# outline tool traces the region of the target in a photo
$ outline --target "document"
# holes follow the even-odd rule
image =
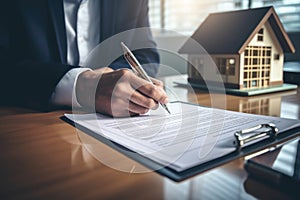
[[[109,140],[150,159],[162,165],[167,166],[176,171],[180,172],[203,163],[219,158],[236,150],[236,146],[232,143],[235,141],[234,132],[256,126],[260,124],[273,123],[279,130],[279,134],[289,129],[300,126],[300,120],[288,119],[258,115],[248,114],[206,107],[178,102],[168,104],[171,115],[162,109],[152,110],[147,114],[134,117],[122,118],[113,118],[96,113],[90,114],[64,114],[67,118],[97,134],[101,135]]]

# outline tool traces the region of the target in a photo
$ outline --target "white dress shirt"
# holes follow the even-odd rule
[[[100,0],[63,0],[67,43],[67,61],[69,65],[76,66],[83,66],[80,68],[76,68],[72,69],[65,74],[56,87],[56,88],[52,95],[52,102],[57,105],[80,106],[76,98],[75,88],[78,76],[83,72],[91,69],[85,67],[84,69],[84,63],[90,52],[96,47],[99,42],[100,34]]]

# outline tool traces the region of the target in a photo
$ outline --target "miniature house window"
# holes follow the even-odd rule
[[[258,114],[269,115],[270,113],[269,109],[270,105],[269,99],[265,99],[261,100],[258,100],[254,102],[250,101],[248,101],[242,104],[242,112],[249,113]]]
[[[235,74],[235,59],[233,58],[229,58],[231,59],[227,59],[228,63],[228,74],[232,76],[236,75]]]
[[[189,63],[189,67],[190,69],[189,73],[195,78],[199,78],[200,77],[201,79],[201,72],[203,69],[204,64],[204,60],[203,58],[195,57],[191,57],[191,63]]]
[[[197,67],[191,64],[189,64],[190,68],[189,66],[191,76],[195,77],[193,78],[200,77],[201,77],[200,73],[198,72],[200,71],[195,68]]]
[[[234,76],[235,74],[235,66],[236,62],[234,58],[217,58],[217,67],[219,71],[220,74],[223,75],[227,75]]]
[[[261,28],[258,33],[257,36],[257,41],[263,41],[263,36],[264,30],[265,29]]]
[[[255,70],[253,73],[252,71],[252,76],[253,78],[257,78],[258,76],[257,77],[257,72]]]
[[[204,67],[204,60],[202,59],[197,60],[199,61],[198,66],[200,69]]]
[[[243,87],[245,88],[249,88],[266,87],[269,85],[271,60],[271,54],[272,48],[267,46],[249,46],[245,49],[244,58],[244,74]]]
[[[274,60],[280,60],[280,54],[274,54]]]

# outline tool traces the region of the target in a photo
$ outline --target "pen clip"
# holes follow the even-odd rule
[[[135,57],[133,54],[123,42],[121,42],[121,46],[122,46],[124,52],[124,56],[126,60],[134,72],[140,77],[152,83],[151,79],[148,76],[137,59]]]
[[[140,74],[136,69],[136,67],[135,67],[130,59],[131,58],[127,55],[129,54],[124,53],[124,57],[130,66],[132,71],[138,76],[140,76]]]
[[[278,128],[272,123],[269,123],[265,124],[261,124],[254,127],[253,127],[238,131],[234,134],[235,137],[234,146],[235,144],[238,150],[242,148],[245,144],[258,140],[264,137],[269,136],[269,138],[275,139],[277,136],[278,132]],[[260,129],[268,129],[261,132],[255,133],[248,135],[246,134],[257,131]]]

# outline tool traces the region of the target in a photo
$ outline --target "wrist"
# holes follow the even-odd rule
[[[87,68],[74,68],[70,70],[60,79],[60,80],[56,86],[55,89],[52,94],[51,101],[53,104],[58,105],[62,105],[79,107],[81,106],[77,101],[76,96],[76,92],[75,88],[77,81],[79,75],[84,72],[90,70],[91,72],[91,69]]]
[[[76,97],[78,102],[82,107],[86,107],[90,108],[94,105],[96,88],[97,88],[97,84],[100,78],[101,74],[96,72],[97,71],[85,71],[78,76],[77,82],[75,87],[76,93]]]
[[[95,97],[98,84],[100,79],[103,74],[108,73],[114,71],[114,70],[108,67],[104,67],[98,69],[86,71],[81,73],[78,77],[77,82],[75,88],[76,98],[79,104],[83,107],[93,109],[95,106]]]

